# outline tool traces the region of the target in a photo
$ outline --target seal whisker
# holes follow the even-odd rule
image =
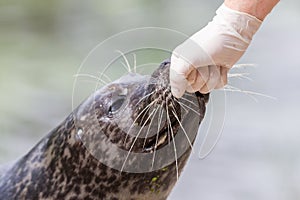
[[[268,98],[275,100],[276,100],[276,98],[268,95],[256,92],[245,90],[243,90],[239,88],[229,85],[227,85],[221,90],[232,92],[238,92],[243,93],[247,95],[253,99],[257,102],[259,101],[253,96],[260,96]]]
[[[104,73],[101,73],[101,77],[98,78],[101,78],[103,76],[104,77],[110,82],[112,82],[112,80],[109,76]],[[103,80],[103,79],[102,78],[102,80]]]
[[[238,69],[244,67],[257,67],[257,64],[252,64],[254,63],[251,64],[247,63],[249,64],[245,63],[243,64],[237,64],[233,65],[232,69],[233,68],[234,69]]]
[[[126,157],[121,168],[121,170],[122,172],[124,168],[127,160],[134,146],[134,145],[139,137],[139,136],[141,133],[141,132],[152,115],[155,110],[153,110],[150,115],[149,115],[144,123],[140,129],[135,137],[134,141],[133,141],[132,145],[131,145]],[[151,102],[152,105],[154,103],[158,100],[153,100],[155,101]]]
[[[124,68],[124,70],[125,68],[127,72],[130,73],[131,72],[131,68],[130,70],[125,63],[121,61],[120,63],[121,63]]]
[[[154,91],[150,93],[141,98],[136,104],[137,105],[143,100],[148,97],[155,93],[155,91]]]
[[[163,106],[161,105],[159,106],[160,110],[159,116],[158,119],[158,126],[157,131],[155,144],[153,153],[152,162],[152,170],[153,168],[155,159],[156,151],[158,143],[159,136],[160,126],[162,121],[163,111]]]
[[[187,92],[183,95],[189,96],[195,98],[196,98],[196,96],[191,94]]]
[[[122,65],[126,68],[127,65],[128,72],[131,73],[132,72],[130,66],[129,62],[128,61],[128,60],[123,52],[119,50],[116,51],[119,53],[120,53],[124,60],[126,64],[126,66],[123,62],[124,65]]]
[[[181,98],[181,99],[186,101],[192,104],[197,107],[199,106],[197,105],[192,101],[186,98],[182,97]]]
[[[173,110],[172,112],[174,116],[178,122],[185,135],[190,146],[192,150],[193,153],[194,151],[193,146],[189,138],[187,133],[182,124],[177,115]],[[175,111],[175,109],[173,105],[172,103],[171,105]]]
[[[146,133],[144,141],[143,148],[145,148],[147,137],[150,131],[150,129],[154,120],[151,120],[148,128]],[[159,107],[158,107],[156,108],[155,109],[155,113],[154,111],[153,117],[154,117],[159,109]]]
[[[185,112],[188,112],[188,109],[183,106],[180,107],[183,108]],[[179,100],[175,99],[174,99],[178,104],[179,102]],[[181,105],[181,104],[180,103],[180,105]]]
[[[149,104],[140,112],[131,125],[128,130],[128,132],[124,140],[124,144],[126,143],[128,136],[130,133],[130,132],[132,129],[136,122],[142,114],[144,114],[145,111],[150,109],[150,107],[157,101],[154,101]]]
[[[99,79],[102,80],[103,80],[102,77],[105,77],[108,81],[112,82],[112,80],[105,74],[106,68],[101,72],[100,71]]]
[[[167,121],[168,125],[167,126],[167,131],[168,129],[167,133],[168,139],[168,144],[172,143],[171,142],[171,138],[170,134],[171,134],[169,123],[168,119]],[[166,113],[166,117],[169,117],[168,112]],[[166,111],[167,109],[167,104],[166,106]]]
[[[229,73],[228,76],[228,78],[234,78],[245,79],[251,81],[255,81],[246,75],[249,75],[249,73]]]
[[[82,77],[86,77],[94,79],[101,82],[103,84],[109,84],[107,82],[100,78],[96,76],[88,74],[75,74],[74,76],[75,78]]]
[[[175,142],[174,135],[172,127],[171,122],[169,115],[168,107],[166,105],[167,118],[168,122],[168,126],[170,126],[171,133],[170,133],[172,138],[174,151],[175,161],[176,168],[176,172],[177,180],[179,179],[178,164],[177,157],[177,150]]]
[[[179,104],[189,109],[199,116],[201,117],[199,113],[200,112],[198,112],[189,106],[179,101],[177,101]]]

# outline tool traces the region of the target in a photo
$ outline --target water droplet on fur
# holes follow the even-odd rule
[[[78,128],[77,131],[77,135],[79,138],[80,139],[81,138],[83,134],[83,130],[80,128]]]

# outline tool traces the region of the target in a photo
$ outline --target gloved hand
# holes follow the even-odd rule
[[[253,36],[260,26],[262,22],[249,14],[233,10],[227,7],[223,3],[216,12],[216,15],[210,23],[201,30],[193,35],[187,40],[176,48],[173,52],[171,57],[170,78],[171,89],[172,93],[175,97],[179,98],[183,95],[185,91],[192,92],[199,91],[202,93],[207,93],[214,89],[220,88],[227,84],[227,75],[228,71],[240,58],[245,52],[251,41]]]

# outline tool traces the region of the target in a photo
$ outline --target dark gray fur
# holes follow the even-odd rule
[[[0,200],[25,199],[31,200],[38,199],[109,199],[113,200],[122,199],[127,200],[148,199],[165,200],[177,181],[176,170],[176,163],[172,162],[164,168],[149,172],[137,173],[116,170],[104,164],[94,157],[84,144],[85,140],[92,140],[88,142],[94,149],[101,148],[101,142],[110,142],[125,150],[129,150],[135,139],[133,135],[125,137],[127,133],[118,127],[124,122],[117,121],[125,118],[134,120],[140,114],[135,126],[140,127],[144,124],[150,125],[145,118],[150,115],[148,110],[141,113],[144,108],[155,99],[159,99],[158,104],[166,106],[182,120],[182,106],[174,101],[174,97],[170,94],[169,79],[169,64],[167,60],[156,70],[150,78],[139,78],[134,81],[122,79],[99,90],[84,102],[76,109],[56,128],[46,136],[28,153],[3,173],[0,177]],[[185,126],[187,130],[197,132],[205,113],[205,106],[209,96],[196,93],[191,100],[198,105],[195,109],[200,114],[192,119]],[[131,88],[126,97],[127,105],[119,112],[112,113],[111,101],[113,97],[111,88],[115,91],[125,87]],[[131,151],[139,153],[153,153],[155,135],[146,139],[137,139]],[[192,150],[189,149],[178,158],[178,170],[180,174]],[[156,148],[162,148],[167,145],[170,140],[170,129],[164,123],[161,128],[160,135],[167,133],[169,139]],[[170,118],[174,135],[181,128],[170,111]],[[107,149],[102,155],[109,157],[114,153]],[[77,133],[79,129],[88,137],[79,137]],[[152,91],[157,91],[148,97],[141,99]],[[158,158],[156,163],[166,158]],[[185,117],[189,117],[193,113],[188,113]],[[99,135],[99,130],[105,133]],[[173,108],[169,105],[173,101]],[[117,160],[118,155],[114,155]],[[137,169],[141,166],[137,165]]]

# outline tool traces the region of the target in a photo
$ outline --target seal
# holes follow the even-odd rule
[[[206,104],[210,95],[197,93],[193,94],[185,94],[181,101],[171,95],[169,81],[169,61],[164,61],[151,76],[144,76],[136,74],[129,74],[99,89],[81,104],[56,128],[47,135],[24,156],[3,172],[0,176],[0,199],[67,199],[71,200],[80,199],[109,199],[113,200],[124,199],[136,200],[145,199],[149,200],[153,199],[160,200],[166,199],[177,181],[190,155],[195,138],[198,131],[198,127],[204,117]]]

